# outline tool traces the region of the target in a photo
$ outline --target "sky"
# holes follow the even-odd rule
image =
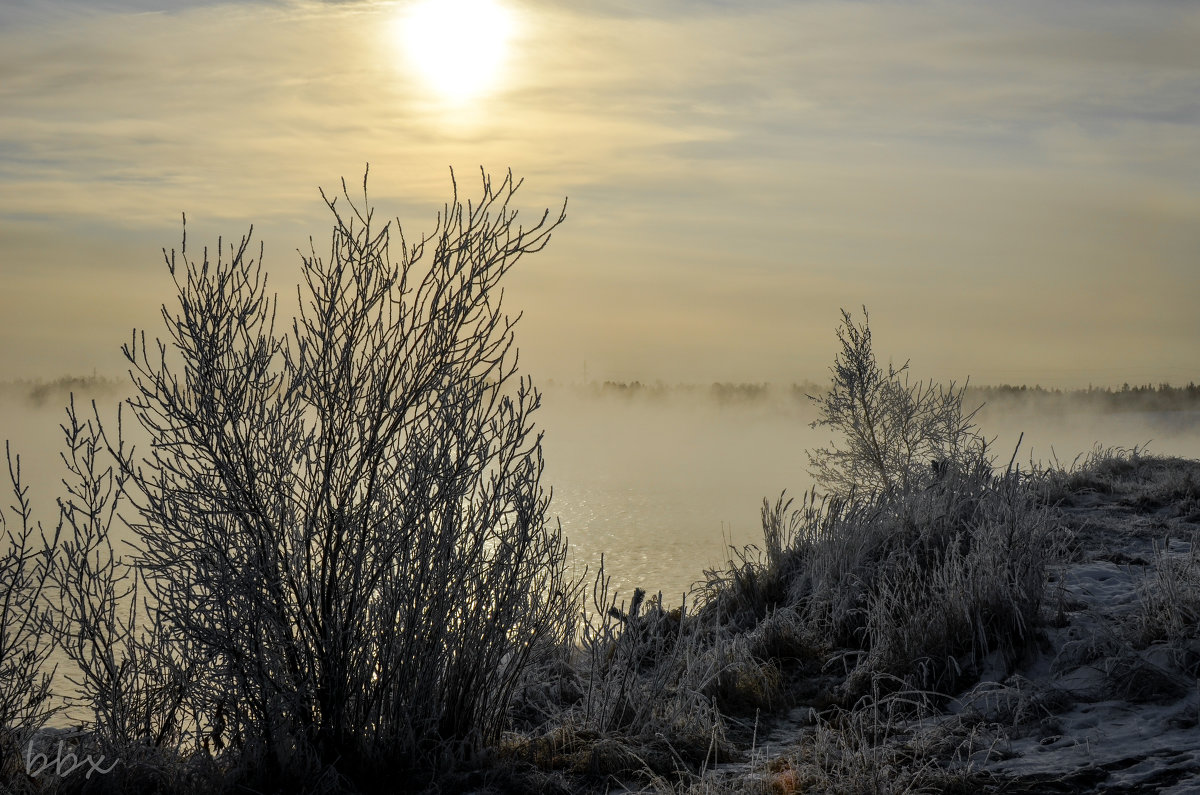
[[[465,197],[477,194],[479,169],[526,179],[516,200],[523,218],[569,199],[567,220],[544,251],[521,261],[508,278],[504,305],[525,314],[517,328],[523,370],[539,379],[789,382],[826,379],[841,308],[868,307],[880,357],[907,360],[920,377],[1061,386],[1200,381],[1200,4],[1163,0],[726,2],[491,0],[496,7],[456,10],[457,40],[443,41],[420,21],[430,12],[411,2],[8,0],[0,6],[0,379],[124,372],[119,348],[134,327],[162,335],[158,306],[173,299],[161,249],[179,245],[184,212],[190,249],[238,238],[253,224],[274,289],[294,297],[301,248],[327,246],[331,218],[317,191],[360,182],[368,162],[371,203],[412,235],[428,229],[449,193],[452,167]]]

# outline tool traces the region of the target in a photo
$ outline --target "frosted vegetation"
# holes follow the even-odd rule
[[[547,213],[525,228],[508,206],[520,182],[484,177],[478,202],[451,197],[430,234],[415,240],[374,219],[366,195],[327,200],[335,223],[329,257],[304,256],[299,313],[283,324],[249,239],[196,258],[184,246],[166,257],[180,303],[163,309],[164,339],[137,333],[125,346],[134,392],[117,413],[69,406],[63,427],[66,480],[53,527],[38,525],[14,454],[0,581],[0,783],[13,792],[348,792],[439,791],[935,792],[1042,786],[1059,772],[1014,763],[1022,742],[1051,748],[1074,729],[1070,691],[1033,674],[1051,644],[1060,675],[1105,662],[1094,699],[1193,698],[1200,667],[1200,569],[1188,535],[1200,521],[1200,480],[1193,462],[1149,458],[1139,451],[1103,451],[1065,468],[1021,468],[1015,451],[998,459],[975,425],[966,387],[910,381],[907,369],[876,362],[868,320],[844,312],[829,386],[808,393],[837,441],[808,454],[816,490],[762,502],[762,545],[739,550],[674,608],[644,590],[615,594],[605,570],[574,577],[543,474],[537,389],[517,372],[512,319],[501,311],[500,280],[521,256],[541,250],[565,215]],[[1093,552],[1126,533],[1118,520],[1091,523],[1089,512],[1110,504],[1159,519],[1176,541],[1151,548],[1118,621],[1097,618],[1071,588],[1103,567]],[[31,771],[30,755],[57,751],[105,761],[106,773]],[[1143,679],[1151,659],[1160,676],[1153,694],[1117,693],[1109,684]],[[73,730],[44,729],[60,704],[56,689],[85,723]],[[120,424],[133,421],[151,441],[145,450],[129,447]],[[113,547],[113,530],[125,523],[136,535],[130,548]]]

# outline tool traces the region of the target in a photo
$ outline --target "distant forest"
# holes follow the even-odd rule
[[[1200,409],[1200,385],[1193,383],[1177,387],[1166,383],[1138,385],[1124,384],[1118,388],[1089,386],[1085,389],[1063,389],[1021,385],[969,386],[966,391],[966,405],[991,404],[1009,406],[1018,402],[1032,409],[1047,410],[1064,409],[1106,412],[1133,411],[1179,411]],[[813,382],[805,382],[782,385],[763,383],[666,384],[660,381],[652,383],[614,381],[592,382],[585,384],[556,385],[552,380],[549,387],[566,386],[576,391],[598,396],[661,398],[679,395],[706,397],[721,405],[728,405],[761,402],[782,398],[806,401],[812,396],[821,396],[827,387]]]
[[[982,404],[1005,406],[1020,403],[1035,410],[1090,410],[1099,412],[1200,410],[1200,385],[1191,382],[1184,386],[1173,386],[1167,383],[1136,385],[1126,383],[1117,388],[1089,386],[1085,389],[1064,389],[1022,385],[968,386],[965,403],[972,406]],[[599,397],[621,397],[657,399],[679,396],[702,397],[722,405],[763,403],[782,399],[807,402],[809,396],[821,396],[827,386],[810,381],[788,384],[716,382],[711,384],[608,381],[564,383],[548,380],[544,386],[549,390],[567,389],[575,393]],[[82,396],[114,395],[125,390],[126,380],[94,375],[88,376],[65,376],[52,380],[18,380],[0,381],[0,397],[23,399],[36,406],[64,404],[69,393],[74,392]]]
[[[1131,411],[1183,411],[1200,409],[1200,386],[1190,381],[1186,386],[1175,387],[1165,383],[1132,386],[1126,382],[1119,388],[1089,386],[1085,389],[1066,390],[1011,385],[972,387],[967,390],[968,401],[1002,404],[1014,401],[1028,403],[1033,408],[1052,408],[1069,404],[1072,409],[1079,408],[1102,412]]]
[[[116,379],[93,375],[87,376],[64,376],[53,380],[23,379],[0,381],[0,397],[22,399],[36,406],[65,406],[68,395],[74,393],[79,396],[95,397],[113,395],[124,389],[128,383],[126,379]]]

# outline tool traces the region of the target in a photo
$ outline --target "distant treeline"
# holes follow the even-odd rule
[[[1175,411],[1200,409],[1200,385],[1191,382],[1184,386],[1173,386],[1167,383],[1136,385],[1125,383],[1119,388],[1090,386],[1085,389],[1065,389],[1023,385],[969,386],[966,392],[966,403],[1005,405],[1020,402],[1039,409],[1068,408],[1106,412],[1119,411]],[[680,396],[708,398],[720,405],[763,403],[781,399],[807,402],[809,396],[820,397],[827,386],[808,381],[787,384],[716,382],[710,384],[612,381],[560,384],[551,380],[545,385],[552,389],[565,387],[588,395],[656,399]],[[70,393],[88,397],[115,394],[127,384],[124,380],[93,375],[89,376],[64,376],[50,381],[24,379],[0,381],[0,397],[18,397],[38,406],[65,401]]]
[[[711,384],[678,383],[669,385],[659,380],[653,383],[614,381],[579,383],[560,385],[551,380],[547,385],[552,389],[563,386],[587,395],[655,399],[663,399],[680,396],[706,398],[723,405],[762,402],[782,396],[793,399],[806,400],[806,395],[818,395],[824,391],[824,387],[810,382],[792,384],[785,387],[776,384],[758,383],[715,382]]]
[[[1175,387],[1166,383],[1131,386],[1128,382],[1118,388],[1089,386],[1085,389],[1064,390],[1053,388],[1004,385],[996,386],[970,387],[967,392],[967,401],[1002,404],[1014,402],[1026,403],[1038,408],[1069,407],[1073,410],[1089,410],[1101,412],[1128,411],[1176,411],[1200,409],[1200,386],[1190,381],[1186,386]]]
[[[1177,387],[1164,383],[1133,386],[1127,383],[1118,388],[1090,386],[1085,389],[1064,389],[1022,385],[968,386],[965,403],[1005,405],[1022,403],[1038,409],[1068,408],[1072,410],[1115,411],[1165,411],[1200,410],[1200,385],[1193,383]],[[781,398],[807,402],[809,396],[821,396],[828,387],[808,381],[789,384],[717,382],[709,384],[667,384],[661,381],[651,383],[608,381],[568,385],[577,392],[598,396],[662,399],[674,396],[704,397],[723,405],[764,402]],[[550,381],[549,388],[560,386]]]
[[[42,406],[52,402],[56,404],[62,402],[65,407],[65,402],[71,393],[89,397],[114,394],[125,385],[125,381],[94,375],[88,376],[64,376],[51,381],[23,379],[0,381],[0,397],[9,398],[16,397],[38,406]]]

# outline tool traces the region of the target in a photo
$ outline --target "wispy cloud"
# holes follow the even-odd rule
[[[516,285],[538,308],[526,320],[534,359],[550,363],[588,358],[629,377],[653,377],[652,364],[679,377],[772,377],[821,372],[837,304],[869,303],[882,323],[947,369],[1013,371],[1026,362],[1074,362],[1102,371],[1113,357],[1150,357],[1174,373],[1199,335],[1200,282],[1190,277],[1200,245],[1200,10],[1179,2],[805,2],[515,3],[522,23],[501,90],[466,114],[442,107],[407,69],[395,30],[404,2],[193,2],[161,14],[140,0],[104,3],[6,3],[0,19],[0,268],[14,268],[17,231],[44,228],[85,237],[98,227],[126,229],[131,241],[175,223],[180,210],[215,223],[256,221],[296,228],[321,219],[314,186],[357,175],[369,159],[378,204],[419,222],[445,195],[448,164],[467,178],[479,164],[528,176],[527,203],[544,206],[570,193],[573,217],[552,248]]]

